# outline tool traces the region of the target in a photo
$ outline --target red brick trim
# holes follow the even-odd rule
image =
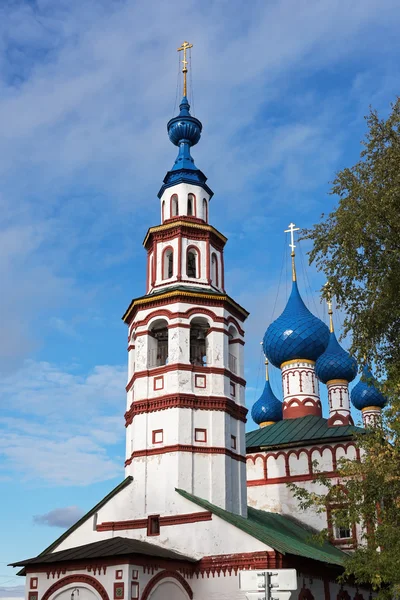
[[[188,303],[193,303],[198,307],[198,305],[224,308],[234,315],[242,322],[247,318],[248,312],[237,304],[228,296],[224,293],[223,297],[215,296],[205,296],[202,292],[196,293],[191,293],[187,295],[184,290],[170,290],[166,287],[165,294],[151,295],[144,298],[140,298],[141,302],[136,304],[136,299],[132,301],[123,317],[124,322],[131,326],[133,319],[139,310],[147,309],[152,307],[156,308],[183,302]],[[194,308],[194,312],[199,312],[199,308]],[[171,313],[177,317],[179,313]],[[222,321],[226,320],[222,317],[219,317]]]
[[[223,555],[207,556],[201,559],[199,563],[195,568],[195,573],[202,576],[207,575],[224,574],[232,574],[232,572],[236,574],[239,570],[246,569],[260,569],[268,567],[275,568],[280,568],[283,566],[282,555],[274,551],[261,551],[259,552]]]
[[[163,429],[159,429],[157,430],[153,430],[152,433],[152,443],[154,444],[163,443]],[[157,434],[161,434],[161,439],[156,440]],[[159,435],[158,437],[160,437]]]
[[[210,309],[202,307],[193,307],[181,312],[174,312],[168,309],[158,309],[149,314],[142,320],[131,323],[129,330],[129,335],[132,329],[147,325],[154,317],[166,316],[169,320],[176,319],[189,319],[192,315],[201,314],[207,315],[215,322],[223,323],[226,325],[233,323],[237,329],[240,335],[244,336],[244,331],[240,326],[238,322],[234,317],[230,316],[226,318],[218,315]]]
[[[205,389],[207,386],[207,380],[206,375],[200,374],[195,374],[195,387],[202,389]]]
[[[147,600],[151,592],[157,584],[158,584],[164,579],[174,579],[178,581],[178,582],[185,591],[191,600],[192,600],[193,596],[193,592],[190,586],[186,580],[179,573],[175,571],[169,571],[165,570],[155,575],[147,584],[142,593],[141,600]]]
[[[132,402],[130,409],[125,414],[126,427],[131,424],[134,417],[140,414],[155,412],[172,408],[187,408],[199,410],[217,411],[221,411],[244,423],[247,421],[246,417],[248,409],[235,403],[232,399],[218,396],[196,396],[188,394],[178,394],[161,396],[153,399],[139,400]]]
[[[118,580],[122,580],[123,578],[123,570],[121,569],[119,569],[115,571],[115,579]]]
[[[160,534],[160,516],[158,515],[149,515],[147,518],[147,536],[159,536]],[[152,531],[152,528],[154,524],[155,526],[156,531]]]
[[[298,595],[298,600],[314,600],[314,597],[310,590],[307,588],[303,587],[300,592],[299,597]]]
[[[35,590],[38,588],[38,578],[36,577],[31,577],[30,580],[30,589]]]
[[[194,439],[195,442],[207,443],[207,429],[201,428],[195,428],[195,432]],[[204,437],[204,439],[199,439],[199,437]]]
[[[290,419],[302,417],[309,415],[318,416],[322,416],[322,407],[321,402],[310,397],[304,398],[292,398],[288,401],[284,401],[283,406],[283,419]],[[306,406],[306,402],[308,403]]]
[[[139,450],[133,452],[130,458],[125,461],[125,466],[131,464],[134,459],[139,457],[150,456],[175,452],[187,452],[205,454],[223,454],[235,460],[242,462],[246,462],[245,456],[236,453],[224,447],[207,447],[191,445],[175,444],[176,445],[164,446],[161,448],[155,448]]]
[[[227,369],[216,367],[205,367],[184,363],[174,363],[172,364],[164,365],[162,366],[135,372],[126,387],[126,392],[129,392],[136,379],[164,374],[173,371],[187,371],[222,375],[228,377],[233,381],[244,387],[246,386],[246,382],[243,378],[239,377]]]
[[[100,596],[102,600],[110,600],[108,595],[105,589],[98,580],[91,576],[74,574],[64,577],[53,584],[43,595],[41,600],[47,600],[57,591],[61,588],[72,583],[84,583],[92,587],[97,591]]]
[[[200,512],[159,517],[160,526],[171,526],[212,520],[212,512]],[[114,521],[100,523],[96,528],[97,531],[115,531],[133,529],[142,529],[147,528],[148,523],[148,519],[136,519],[138,520]]]
[[[247,481],[247,487],[267,485],[278,484],[283,483],[296,482],[311,481],[315,479],[316,475],[311,473],[312,474],[292,475],[279,477],[266,479],[250,480]],[[324,477],[329,478],[333,478],[338,477],[338,473],[336,471],[330,472],[323,473]]]
[[[165,389],[164,388],[164,376],[162,375],[153,378],[153,391],[157,391]],[[157,387],[157,384],[160,384],[160,387]]]
[[[113,587],[113,596],[114,600],[123,600],[125,596],[124,582],[114,582]],[[121,590],[121,593],[118,592],[118,590]]]

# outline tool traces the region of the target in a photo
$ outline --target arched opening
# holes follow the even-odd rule
[[[196,215],[195,204],[195,196],[192,194],[188,194],[187,207],[187,215],[190,216],[194,216]]]
[[[163,280],[171,278],[173,275],[173,250],[171,247],[167,247],[169,248],[164,249],[163,253],[162,268],[163,268],[162,277]]]
[[[238,339],[238,333],[236,329],[231,325],[228,330],[229,344],[228,367],[231,372],[236,374],[238,373],[239,351],[238,344],[236,340]]]
[[[203,202],[203,218],[205,222],[208,222],[208,204],[206,199],[204,197]]]
[[[163,223],[165,219],[165,201],[163,201],[162,204],[161,216],[162,222]]]
[[[170,210],[171,217],[178,216],[179,214],[178,201],[178,197],[175,193],[171,198],[171,212]]]
[[[204,317],[196,317],[191,321],[190,328],[190,364],[197,366],[207,366],[208,362],[207,355],[208,347],[207,336],[209,328],[209,323]]]
[[[149,329],[149,335],[148,340],[149,352],[148,363],[150,368],[162,366],[168,364],[168,334],[167,321],[164,319],[158,319],[152,323]]]
[[[214,286],[218,287],[219,283],[218,278],[218,261],[216,253],[212,253],[211,260],[211,281]]]
[[[200,278],[200,255],[198,249],[191,247],[193,248],[188,249],[187,256],[187,277],[194,278]]]

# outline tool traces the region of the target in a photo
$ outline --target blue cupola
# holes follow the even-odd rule
[[[293,281],[291,294],[283,312],[268,328],[264,336],[263,343],[264,353],[275,367],[279,367],[286,361],[294,359],[305,359],[316,361],[326,349],[329,341],[329,329],[323,322],[312,314],[305,305],[299,293],[294,268],[293,270]]]
[[[197,144],[200,139],[202,130],[202,123],[190,114],[190,105],[186,96],[184,96],[179,106],[180,112],[178,116],[173,118],[168,122],[167,127],[168,135],[171,142],[179,148],[178,155],[171,170],[168,172],[163,181],[163,185],[158,194],[159,199],[167,188],[180,183],[191,183],[203,187],[208,194],[212,197],[213,193],[206,184],[207,178],[202,171],[198,169],[190,152],[191,147]]]
[[[374,379],[370,370],[367,366],[364,366],[360,380],[353,389],[351,393],[351,401],[354,407],[359,410],[362,410],[369,407],[374,407],[383,408],[386,404],[387,401],[385,397],[374,385]]]
[[[268,372],[268,361],[266,361],[266,379],[263,391],[259,399],[253,405],[251,413],[252,418],[255,423],[262,426],[280,421],[283,417],[283,409],[282,402],[274,395],[269,381]]]
[[[324,383],[334,380],[343,380],[347,382],[353,381],[357,374],[358,368],[355,358],[342,348],[338,342],[334,330],[332,316],[332,306],[329,300],[330,330],[330,336],[328,345],[324,353],[317,359],[315,367],[316,374],[320,381]]]

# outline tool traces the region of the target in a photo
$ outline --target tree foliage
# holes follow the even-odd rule
[[[362,544],[348,557],[345,573],[360,582],[370,583],[382,598],[400,597],[400,298],[400,97],[392,106],[392,112],[385,121],[372,109],[366,118],[368,129],[359,161],[352,167],[344,169],[336,174],[330,193],[338,198],[337,208],[303,235],[314,243],[309,257],[326,276],[329,290],[345,313],[344,334],[351,333],[352,341],[351,350],[361,364],[373,364],[381,380],[381,387],[389,402],[381,425],[358,437],[356,441],[362,456],[362,461],[340,461],[338,474],[342,482],[340,488],[322,476],[317,478],[325,485],[325,493],[311,494],[299,487],[291,486],[304,509],[325,510],[327,502],[342,506],[333,510],[333,517],[339,525],[350,522],[361,524],[364,530]]]

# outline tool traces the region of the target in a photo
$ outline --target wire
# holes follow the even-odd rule
[[[189,74],[190,82],[191,100],[191,104],[192,114],[195,115],[195,111],[194,92],[192,76],[192,56],[191,47],[189,50]]]
[[[308,275],[308,271],[305,267],[305,259],[303,253],[302,246],[300,240],[298,242],[299,251],[302,265],[302,268],[305,274],[305,278],[307,283],[306,290],[306,294],[307,292],[307,286],[309,290],[311,295],[311,299],[318,317],[321,317],[320,311],[318,307],[317,306]]]
[[[180,78],[180,58],[179,53],[177,53],[178,59],[177,81],[176,88],[176,92],[174,106],[173,110],[172,117],[174,117],[176,113],[178,101],[179,92]]]
[[[282,277],[285,261],[285,257],[286,239],[284,239],[284,247],[282,253],[282,260],[280,273],[276,296],[275,299],[272,312],[271,321],[274,319],[277,302],[280,290],[281,283]]]

